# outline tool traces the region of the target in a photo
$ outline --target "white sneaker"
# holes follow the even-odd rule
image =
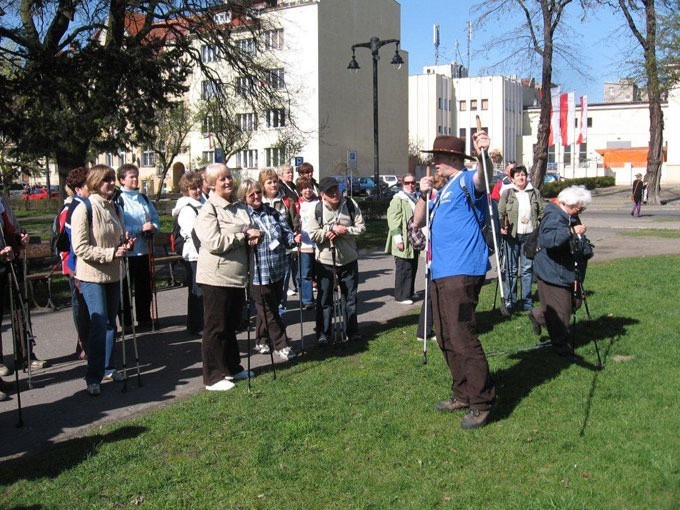
[[[297,292],[295,290],[289,289],[287,291],[287,296],[293,296],[297,294]]]
[[[255,376],[254,372],[246,370],[242,370],[242,371],[232,376],[227,376],[226,375],[225,380],[244,380],[249,378],[254,378]]]
[[[280,350],[275,350],[275,354],[276,354],[281,358],[284,360],[290,360],[295,358],[296,356],[295,352],[290,348],[292,347],[286,347]]]
[[[408,299],[401,301],[397,301],[398,304],[409,305],[415,304],[414,303],[414,301],[410,299]]]
[[[266,344],[259,344],[255,345],[254,350],[256,353],[263,354],[269,354],[270,352],[270,347]]]
[[[223,379],[212,385],[205,386],[205,389],[209,391],[227,391],[233,389],[235,386],[235,384],[229,380]]]

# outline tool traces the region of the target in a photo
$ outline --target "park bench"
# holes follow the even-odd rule
[[[170,281],[169,282],[169,286],[174,287],[184,285],[184,282],[176,278],[176,264],[182,261],[183,259],[181,255],[174,252],[171,247],[171,234],[162,232],[154,235],[154,260],[156,266],[163,266],[167,267]]]
[[[24,274],[29,296],[34,305],[38,308],[56,310],[57,307],[52,297],[53,287],[53,282],[57,279],[66,278],[61,271],[61,259],[54,254],[50,243],[38,242],[29,242],[24,249],[22,255],[25,265]],[[21,276],[17,275],[21,281]]]

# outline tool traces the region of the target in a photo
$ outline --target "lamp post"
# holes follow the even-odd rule
[[[369,42],[356,44],[352,45],[352,58],[347,68],[355,73],[360,68],[355,56],[355,48],[369,48],[372,54],[373,70],[373,109],[374,131],[374,180],[378,197],[381,194],[379,164],[379,133],[378,128],[379,124],[378,115],[378,71],[379,49],[385,45],[394,43],[396,46],[395,54],[392,59],[391,63],[399,70],[404,62],[399,53],[399,47],[400,41],[396,39],[381,40],[374,36]]]

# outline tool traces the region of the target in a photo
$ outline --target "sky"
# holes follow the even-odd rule
[[[637,51],[635,43],[631,41],[628,29],[622,16],[617,16],[608,11],[593,15],[584,20],[579,19],[577,2],[573,2],[572,9],[568,10],[563,38],[569,48],[578,53],[576,60],[586,76],[582,76],[561,61],[556,62],[553,67],[553,82],[561,86],[563,92],[574,91],[577,97],[586,94],[590,103],[603,102],[604,82],[615,82],[626,76],[626,67],[623,63],[624,57]],[[433,43],[433,24],[440,24],[439,65],[455,61],[467,66],[467,21],[478,22],[479,8],[473,8],[482,0],[397,0],[401,7],[401,47],[409,53],[409,75],[422,73],[423,66],[435,64],[435,51]],[[470,75],[492,74],[513,75],[520,77],[533,77],[540,83],[540,65],[530,69],[522,69],[519,63],[489,71],[489,65],[508,56],[509,50],[497,46],[486,55],[482,51],[485,45],[496,35],[504,33],[526,33],[519,17],[509,17],[502,23],[496,23],[482,27],[473,27],[470,55]]]

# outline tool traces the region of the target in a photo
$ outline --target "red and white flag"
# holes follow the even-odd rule
[[[575,119],[575,103],[574,92],[560,94],[560,118],[561,140],[563,146],[570,146],[574,143]]]
[[[576,143],[580,144],[586,142],[587,138],[587,120],[588,116],[587,107],[587,95],[580,97],[580,109],[579,134]]]
[[[550,131],[548,145],[550,146],[555,145],[560,143],[560,87],[551,88],[551,102],[552,106],[550,120]]]

